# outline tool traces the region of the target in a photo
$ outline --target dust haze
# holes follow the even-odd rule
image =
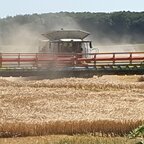
[[[0,48],[1,52],[13,52],[17,53],[24,52],[37,52],[38,41],[37,43],[38,36],[37,32],[30,30],[31,29],[27,26],[24,26],[16,25],[16,30],[12,30],[8,35],[7,42],[8,40],[8,44],[6,45],[1,45]]]
[[[112,39],[108,38],[102,38],[102,40],[101,41],[97,40],[94,36],[91,36],[91,40],[93,41],[93,47],[98,48],[99,50],[99,52],[143,52],[144,50],[144,45],[142,44],[135,44],[131,43],[131,36],[125,35],[127,36],[122,36],[124,37],[120,38],[118,43],[114,42]]]
[[[32,23],[28,23],[23,25],[18,24],[14,24],[14,28],[10,30],[4,38],[4,39],[7,43],[8,44],[4,44],[2,40],[0,40],[0,52],[12,52],[19,53],[23,52],[28,53],[34,53],[38,52],[39,43],[39,39],[40,40],[45,38],[40,35],[43,33],[54,30],[59,30],[63,28],[65,30],[71,30],[75,29],[76,30],[80,30],[89,31],[84,28],[77,23],[73,18],[64,13],[60,13],[62,14],[55,14],[53,15],[48,19],[43,16],[43,17],[38,16],[37,21]],[[99,52],[122,52],[126,51],[128,52],[139,51],[143,51],[143,45],[136,45],[131,44],[131,37],[127,35],[122,37],[119,41],[121,42],[115,44],[111,37],[106,38],[92,32],[89,32],[93,34],[91,35],[87,38],[87,40],[91,40],[93,43],[93,47],[99,49]]]
[[[66,15],[67,14],[62,14],[62,16],[60,20],[58,19],[56,20],[53,28],[51,29],[56,30],[60,30],[62,27],[64,30],[68,30],[66,29],[70,30],[77,29],[82,30],[82,28],[73,18]]]
[[[6,53],[8,52],[19,53],[23,52],[28,53],[34,53],[38,52],[39,45],[39,41],[46,38],[40,35],[49,31],[55,30],[59,30],[63,28],[64,30],[71,29],[82,29],[73,19],[65,14],[62,14],[62,16],[57,15],[56,18],[51,21],[47,21],[47,19],[41,18],[39,19],[39,23],[35,23],[35,22],[23,25],[14,24],[14,28],[10,30],[6,36],[4,38],[5,43],[6,41],[6,45],[1,39],[0,42],[0,52],[4,52]]]

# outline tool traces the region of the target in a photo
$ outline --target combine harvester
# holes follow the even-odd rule
[[[102,75],[106,74],[107,75],[111,74],[111,75],[115,74],[119,75],[140,74],[144,74],[144,52],[128,52],[106,53],[99,53],[97,49],[92,47],[92,42],[85,39],[90,33],[78,30],[60,30],[58,31],[53,31],[43,34],[42,34],[46,39],[40,41],[39,49],[39,53],[0,53],[0,76],[45,76],[53,78],[58,77],[73,77],[71,76],[80,77],[91,77],[94,75]]]

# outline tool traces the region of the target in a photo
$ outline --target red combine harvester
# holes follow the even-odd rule
[[[128,52],[106,53],[99,53],[97,48],[93,48],[91,41],[85,39],[89,34],[88,32],[77,30],[60,30],[58,31],[53,31],[43,34],[42,34],[46,39],[40,41],[39,49],[39,53],[0,53],[0,76],[37,76],[60,77],[69,77],[73,76],[78,77],[90,77],[94,75],[113,74],[120,74],[118,75],[127,74],[144,74],[144,52]]]

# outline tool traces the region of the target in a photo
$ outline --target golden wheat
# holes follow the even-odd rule
[[[5,123],[0,125],[0,137],[12,137],[29,136],[33,136],[52,135],[71,135],[84,134],[88,134],[100,136],[124,136],[130,133],[130,131],[131,131],[137,127],[142,124],[142,121],[122,121],[124,122],[118,121],[113,121],[103,120],[100,120],[96,121],[68,121],[66,122],[60,121],[45,123],[30,124],[24,123]]]
[[[87,79],[79,78],[68,78],[52,80],[22,80],[22,78],[0,78],[0,122],[3,126],[8,123],[12,123],[12,125],[25,123],[23,124],[27,127],[31,127],[31,125],[25,125],[28,124],[37,124],[41,123],[43,124],[51,122],[63,122],[88,121],[107,120],[111,121],[115,120],[116,122],[133,120],[135,121],[140,120],[144,120],[144,114],[143,116],[144,108],[144,83],[137,82],[138,76],[133,76],[131,77],[127,76],[123,77],[117,76],[105,76],[100,78],[96,77]],[[25,135],[33,132],[27,131]],[[23,130],[26,128],[18,127]],[[84,128],[86,126],[81,124]],[[71,131],[66,133],[72,133]]]

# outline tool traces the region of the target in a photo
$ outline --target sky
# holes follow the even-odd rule
[[[43,13],[67,11],[70,12],[106,12],[125,11],[138,11],[136,12],[144,11],[144,0],[0,0],[0,17],[3,18],[9,16],[21,15],[28,14],[38,13],[39,14]]]

